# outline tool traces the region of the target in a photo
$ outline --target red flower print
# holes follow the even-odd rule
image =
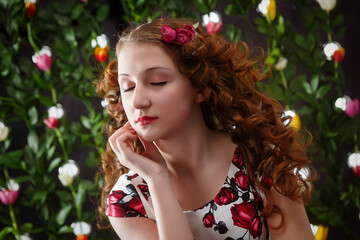
[[[114,204],[112,203],[116,203],[123,199],[126,195],[123,191],[119,190],[120,191],[113,191],[109,196],[109,203]]]
[[[249,179],[245,172],[243,170],[239,170],[241,171],[238,171],[235,175],[236,182],[241,189],[243,190],[247,190],[249,187]]]
[[[250,229],[250,235],[254,237],[255,238],[259,237],[261,235],[262,231],[262,225],[261,221],[259,217],[257,217],[252,221]]]
[[[174,41],[175,41],[176,37],[176,31],[170,27],[163,25],[161,31],[162,35],[162,39],[166,42],[170,43]]]
[[[176,40],[178,44],[183,45],[191,41],[195,38],[195,32],[192,31],[188,29],[182,28],[180,28],[176,30]]]
[[[235,225],[246,229],[250,229],[251,226],[254,218],[255,218],[257,213],[255,208],[255,204],[253,203],[247,202],[243,202],[240,204],[236,204],[231,208],[232,218]]]
[[[107,215],[113,217],[125,217],[127,212],[125,208],[124,209],[123,204],[115,203],[109,203],[109,205],[107,207]]]
[[[129,202],[129,207],[135,211],[135,212],[141,214],[139,215],[145,216],[146,214],[146,212],[144,207],[142,203],[140,198],[138,196],[134,196]]]
[[[234,165],[241,169],[243,167],[243,163],[242,156],[240,153],[240,150],[237,148],[236,147],[235,153],[233,157],[233,160],[232,161]]]
[[[127,176],[127,180],[130,180],[135,178],[139,176],[138,175],[137,173],[134,174],[130,176]]]
[[[257,208],[257,209],[261,211],[262,210],[264,206],[263,207],[263,202],[257,191],[253,191],[252,194],[253,192],[255,204]]]
[[[216,203],[216,204],[220,205],[220,206],[229,204],[237,200],[238,198],[237,194],[235,193],[233,189],[225,187],[223,187],[214,199],[214,200]]]
[[[149,192],[148,185],[144,185],[140,184],[136,186],[139,188],[146,200],[148,200],[149,195],[150,196]]]
[[[210,228],[214,225],[215,219],[213,214],[209,212],[209,213],[206,214],[203,219],[203,223],[206,228]]]

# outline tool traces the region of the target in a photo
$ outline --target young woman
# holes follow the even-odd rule
[[[100,210],[108,215],[112,226],[121,239],[228,239],[284,239],[314,239],[303,203],[309,199],[311,189],[312,173],[309,160],[305,156],[305,147],[298,142],[296,132],[284,122],[290,120],[283,116],[283,108],[279,103],[257,91],[253,83],[266,77],[261,71],[261,58],[250,61],[245,43],[236,46],[216,36],[209,35],[190,21],[182,19],[159,19],[123,33],[116,47],[117,60],[111,62],[105,70],[104,77],[97,85],[98,93],[110,103],[107,108],[111,117],[107,123],[108,144],[101,159],[105,177]],[[303,180],[298,171],[308,169],[308,178]]]

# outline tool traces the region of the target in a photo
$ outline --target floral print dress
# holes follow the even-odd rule
[[[263,204],[258,192],[252,187],[248,178],[242,157],[238,148],[236,148],[233,158],[232,163],[225,181],[215,198],[202,207],[195,210],[184,211],[195,239],[200,240],[209,240],[213,239],[234,240],[269,239],[266,224],[260,214],[263,207]],[[146,217],[155,221],[155,217],[151,199],[146,182],[137,174],[130,170],[127,174],[121,175],[109,195],[107,201],[107,215],[113,217]]]

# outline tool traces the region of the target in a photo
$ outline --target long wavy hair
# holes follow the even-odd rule
[[[254,83],[270,76],[264,73],[264,58],[264,52],[260,47],[254,57],[250,56],[247,45],[242,42],[236,45],[215,35],[209,35],[201,27],[197,27],[197,35],[195,39],[186,45],[181,45],[163,42],[161,32],[162,25],[166,25],[174,29],[181,28],[187,24],[192,25],[194,21],[183,19],[167,19],[161,18],[125,31],[120,36],[116,48],[117,55],[125,45],[130,43],[141,44],[155,44],[162,47],[172,58],[182,74],[188,78],[196,89],[206,92],[206,100],[201,104],[203,116],[208,128],[213,130],[225,132],[231,135],[233,141],[241,150],[251,183],[263,193],[267,200],[261,215],[265,217],[276,211],[281,213],[278,207],[274,205],[269,190],[268,181],[263,181],[259,179],[270,178],[277,191],[293,200],[300,199],[305,202],[310,201],[312,182],[315,178],[315,173],[305,152],[309,138],[303,137],[291,127],[289,127],[290,117],[284,117],[284,109],[280,103],[256,90]],[[115,60],[108,64],[101,79],[96,84],[99,97],[106,98],[109,103],[107,110],[110,116],[105,126],[105,131],[108,137],[115,131],[126,123],[127,119],[121,103],[120,91],[117,78],[117,61]],[[101,157],[104,180],[99,208],[100,216],[105,216],[106,202],[107,197],[119,176],[129,171],[120,163],[108,143]],[[308,175],[307,179],[302,178],[299,173],[305,169]],[[138,141],[134,146],[135,150],[141,152],[141,145]],[[102,220],[98,225],[105,224]]]

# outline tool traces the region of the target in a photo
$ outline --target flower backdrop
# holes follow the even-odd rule
[[[195,1],[157,0],[110,1],[82,0],[51,1],[33,0],[0,0],[0,54],[0,94],[0,239],[111,239],[116,237],[112,230],[100,230],[96,228],[96,203],[102,179],[97,173],[104,141],[100,128],[107,117],[103,108],[107,104],[96,97],[93,84],[108,61],[114,58],[115,29],[121,30],[128,21],[139,23],[149,21],[160,16],[196,18],[209,33],[221,35],[236,43],[242,40],[251,46],[260,45],[265,49],[268,63],[272,71],[272,77],[258,84],[258,88],[280,101],[286,109],[285,114],[293,117],[290,126],[299,131],[310,131],[314,139],[308,152],[319,172],[320,177],[315,186],[313,201],[307,210],[316,239],[331,239],[331,229],[340,229],[343,238],[357,239],[359,232],[353,226],[359,225],[360,197],[360,155],[358,147],[360,140],[360,120],[358,95],[345,89],[347,78],[343,70],[343,62],[350,53],[345,49],[344,38],[347,28],[344,22],[344,14],[338,10],[339,3],[335,0],[259,0],[237,1],[199,0]]]

